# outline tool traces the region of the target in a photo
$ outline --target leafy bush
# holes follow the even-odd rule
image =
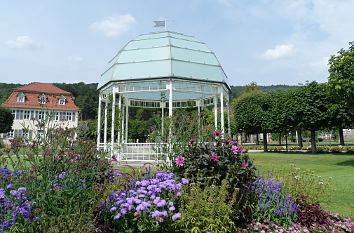
[[[214,134],[213,141],[209,143],[197,143],[193,140],[191,140],[181,153],[174,157],[172,171],[179,175],[179,176],[205,183],[209,183],[216,182],[219,186],[223,180],[226,179],[228,183],[231,194],[237,187],[243,190],[246,188],[255,180],[255,169],[252,161],[242,148],[235,142],[230,140],[223,140],[220,131],[215,131]]]
[[[330,217],[330,214],[325,211],[320,207],[319,203],[314,203],[312,204],[308,203],[307,199],[306,197],[302,197],[296,200],[299,205],[298,212],[298,221],[300,224],[309,228],[315,226],[324,226],[326,227],[332,224]]]
[[[267,179],[261,176],[253,183],[251,190],[255,193],[257,201],[256,202],[256,207],[253,214],[255,221],[262,222],[266,220],[270,220],[270,221],[283,226],[289,226],[296,218],[296,213],[298,206],[289,195],[285,193],[282,189],[282,182],[275,182],[275,178]]]
[[[232,220],[233,212],[234,198],[230,202],[228,199],[227,183],[224,179],[220,187],[214,184],[202,188],[200,184],[192,184],[191,187],[184,187],[182,194],[182,201],[181,208],[182,218],[177,224],[179,229],[184,232],[234,232],[236,227]]]
[[[188,184],[189,180],[182,178],[181,182],[176,180],[173,173],[169,172],[156,172],[153,178],[138,180],[132,183],[124,190],[119,190],[110,194],[107,201],[101,204],[101,214],[103,221],[115,231],[124,232],[172,232],[176,231],[174,222],[181,218],[181,214],[179,210],[181,191],[182,186]]]

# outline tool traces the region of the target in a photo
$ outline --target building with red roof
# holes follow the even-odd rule
[[[62,127],[73,128],[77,127],[78,121],[78,114],[80,109],[74,104],[74,96],[69,92],[63,90],[50,83],[31,82],[30,84],[14,88],[7,100],[2,105],[3,107],[10,108],[14,116],[14,122],[12,127],[12,131],[8,133],[8,138],[20,137],[24,137],[31,139],[36,135],[42,135],[49,126],[54,127]],[[39,124],[42,120],[46,124]],[[44,125],[46,127],[38,127]]]

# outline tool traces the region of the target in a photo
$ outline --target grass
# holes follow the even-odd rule
[[[332,177],[331,192],[330,196],[327,200],[321,201],[321,204],[324,208],[333,213],[338,213],[344,216],[349,216],[354,217],[354,155],[324,154],[318,154],[314,155],[305,153],[249,153],[251,158],[254,159],[255,164],[262,174],[266,174],[268,170],[278,170],[291,169],[291,164],[295,164],[297,167],[314,171],[316,175],[328,178]]]

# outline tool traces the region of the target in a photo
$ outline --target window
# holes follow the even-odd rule
[[[36,118],[35,119],[36,116],[35,115],[36,111],[31,110],[30,113],[30,118],[31,120],[35,120]]]
[[[59,120],[60,114],[59,116],[60,113],[59,112],[55,112],[55,116],[54,120],[56,121],[60,121]]]
[[[30,119],[30,110],[24,110],[23,117],[23,119]]]
[[[18,110],[17,108],[16,113],[16,119],[18,120],[22,120],[23,118],[23,110]]]
[[[65,105],[66,103],[66,98],[63,96],[62,95],[59,99],[59,105]]]
[[[65,112],[60,112],[60,121],[65,121],[66,119],[66,117],[65,114],[66,116]]]
[[[72,121],[75,121],[75,112],[72,112]]]
[[[72,112],[67,112],[66,115],[66,120],[68,121],[72,121],[73,117],[72,119]]]
[[[11,130],[8,134],[9,139],[10,138],[14,138],[14,130]]]
[[[17,98],[17,102],[22,103],[26,102],[25,101],[25,96],[22,92],[18,94]]]
[[[37,114],[37,118],[36,119],[40,120],[44,119],[44,112],[42,111],[37,111],[36,116]]]
[[[47,100],[47,98],[43,93],[40,97],[39,95],[39,103],[42,104],[46,104]]]

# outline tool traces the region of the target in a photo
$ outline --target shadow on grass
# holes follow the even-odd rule
[[[345,161],[341,162],[335,164],[337,165],[342,166],[354,166],[354,159]]]

